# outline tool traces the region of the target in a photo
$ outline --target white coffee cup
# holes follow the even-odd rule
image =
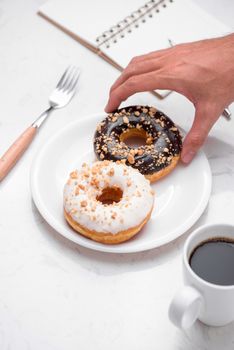
[[[189,328],[198,319],[204,323],[211,326],[223,326],[233,321],[234,319],[234,285],[223,286],[210,283],[199,277],[192,269],[189,263],[189,259],[192,253],[197,246],[204,241],[218,237],[224,237],[234,240],[234,226],[223,224],[215,224],[200,227],[189,236],[185,243],[183,253],[183,274],[185,286],[177,292],[172,301],[169,308],[169,319],[178,327],[184,329]],[[230,266],[230,269],[234,269],[234,266]]]

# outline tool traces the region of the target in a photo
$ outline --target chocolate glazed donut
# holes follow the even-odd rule
[[[168,174],[176,165],[180,157],[182,146],[181,136],[177,128],[170,118],[166,116],[163,112],[157,110],[153,107],[145,106],[130,106],[115,111],[107,116],[97,127],[94,137],[94,150],[96,155],[99,160],[104,160],[121,161],[137,169],[147,178],[152,182]],[[130,147],[123,141],[133,136],[137,136],[145,139],[145,145],[136,148]]]

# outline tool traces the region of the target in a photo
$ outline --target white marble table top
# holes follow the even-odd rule
[[[0,132],[0,155],[10,144],[34,119],[47,105],[47,98],[60,74],[70,62],[80,66],[82,72],[77,96],[67,107],[53,114],[20,162],[0,186],[0,350],[8,350],[99,350],[116,349],[141,350],[152,350],[157,349],[172,350],[229,350],[234,349],[234,323],[222,328],[207,327],[198,321],[189,331],[181,332],[170,323],[167,313],[169,303],[176,290],[182,285],[181,266],[181,254],[184,242],[189,232],[168,245],[145,252],[123,255],[94,252],[71,243],[54,231],[43,219],[32,202],[29,184],[30,166],[37,151],[55,131],[83,115],[101,111],[106,102],[110,85],[118,75],[117,71],[38,16],[35,11],[45,0],[0,0],[0,85],[1,95]],[[233,209],[234,205],[234,118],[229,122],[220,117],[204,147],[211,166],[213,178],[212,194],[206,210],[195,226],[221,221],[234,223]],[[148,94],[131,97],[128,102],[153,104],[172,115],[179,124],[186,129],[191,125],[193,110],[188,101],[176,94],[172,94],[161,102]],[[234,3],[230,0],[220,2],[212,0],[205,2],[198,0],[199,3],[233,28]],[[188,118],[184,118],[183,107],[188,108]],[[234,116],[234,105],[231,109]]]

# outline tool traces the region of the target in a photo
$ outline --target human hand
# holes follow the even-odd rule
[[[181,158],[184,163],[189,163],[193,158],[198,150],[204,142],[211,128],[223,111],[234,99],[234,33],[224,37],[177,45],[173,47],[133,58],[129,64],[111,88],[108,104],[105,109],[107,113],[117,109],[121,102],[125,100],[130,96],[137,92],[146,91],[151,91],[157,89],[164,89],[173,90],[184,95],[194,104],[195,110],[195,115],[193,124],[184,141]]]

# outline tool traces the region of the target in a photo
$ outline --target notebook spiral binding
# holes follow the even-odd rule
[[[116,43],[119,39],[124,38],[126,34],[131,33],[134,28],[138,28],[140,24],[146,22],[147,17],[152,18],[155,11],[156,13],[160,12],[160,7],[166,8],[168,3],[174,2],[176,0],[150,0],[138,9],[113,26],[96,38],[97,46],[100,47],[104,44],[107,49],[112,44]]]

